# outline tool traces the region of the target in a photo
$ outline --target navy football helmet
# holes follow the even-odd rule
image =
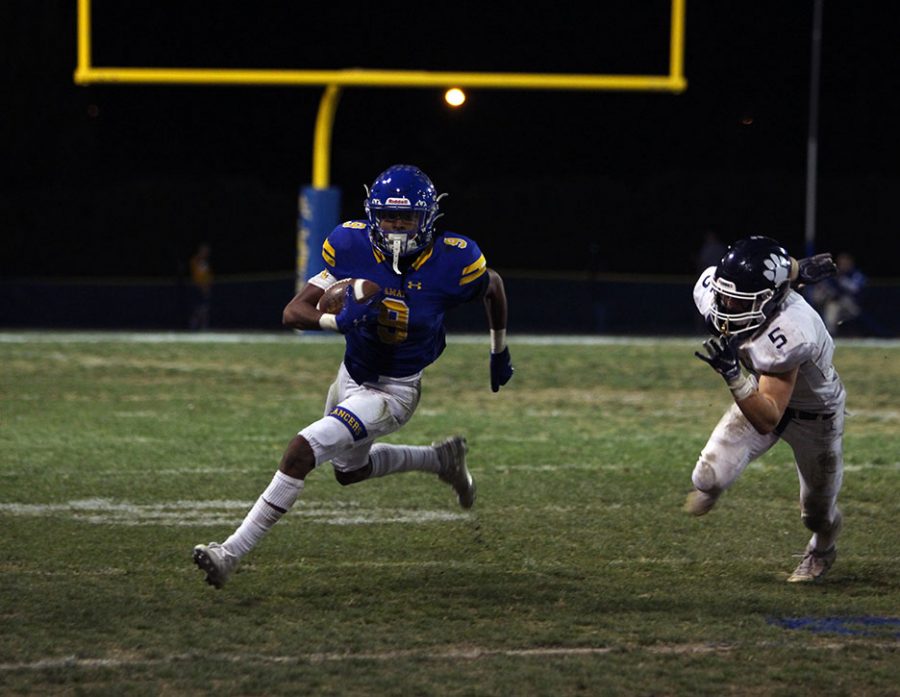
[[[373,245],[391,258],[394,271],[399,274],[398,259],[418,252],[431,244],[434,233],[434,222],[442,215],[439,211],[439,201],[445,194],[438,195],[432,181],[416,166],[400,164],[389,167],[376,178],[371,188],[366,187],[365,211],[369,222],[369,233]]]
[[[790,289],[791,258],[786,250],[774,239],[762,236],[752,236],[738,241],[728,249],[716,268],[712,284],[714,296],[710,319],[713,326],[723,337],[752,333],[767,322],[780,306]]]

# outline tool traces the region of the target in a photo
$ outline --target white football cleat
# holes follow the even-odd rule
[[[207,545],[196,545],[193,550],[193,560],[198,567],[207,574],[205,581],[209,584],[221,589],[231,574],[237,567],[239,563],[239,558],[226,550],[220,543],[211,542]]]
[[[475,483],[466,465],[467,441],[463,436],[454,436],[441,441],[437,441],[431,444],[436,450],[441,466],[438,476],[441,480],[450,484],[456,491],[460,506],[466,510],[474,505],[476,488]]]
[[[804,583],[816,581],[824,576],[832,566],[836,558],[836,549],[833,545],[831,548],[823,552],[818,552],[808,548],[799,564],[787,580],[789,583]]]

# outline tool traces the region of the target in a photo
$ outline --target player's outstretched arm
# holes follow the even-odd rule
[[[800,287],[810,284],[814,284],[836,275],[838,270],[831,254],[826,252],[797,260],[791,257],[791,274],[790,279],[793,287]]]
[[[501,276],[492,269],[488,268],[489,284],[484,296],[484,301],[491,338],[490,371],[492,392],[498,392],[501,386],[506,384],[512,377],[514,370],[506,340],[506,332],[508,312],[508,308],[504,285]]]

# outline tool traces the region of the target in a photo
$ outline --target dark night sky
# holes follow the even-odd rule
[[[706,229],[715,229],[726,242],[753,232],[774,235],[797,254],[803,253],[812,0],[745,2],[688,0],[684,94],[648,93],[471,90],[463,110],[448,110],[437,89],[346,89],[334,123],[331,182],[341,189],[344,217],[360,217],[363,185],[392,162],[415,162],[431,175],[440,191],[449,191],[444,227],[477,238],[493,267],[558,272],[693,273],[692,257]],[[0,5],[6,100],[2,122],[3,276],[164,276],[173,274],[198,240],[211,240],[218,273],[290,272],[293,268],[298,187],[311,181],[312,140],[321,87],[75,86],[75,1],[17,0]],[[665,73],[668,68],[669,1],[599,3],[578,14],[561,6],[463,2],[426,11],[405,4],[309,3],[168,2],[93,0],[95,65],[321,69],[349,67],[510,72]],[[895,25],[886,4],[825,1],[822,46],[817,225],[818,249],[853,251],[870,275],[896,278],[900,143],[896,129],[900,82]]]

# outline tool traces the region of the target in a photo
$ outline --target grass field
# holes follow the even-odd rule
[[[193,544],[226,538],[271,478],[284,447],[298,429],[317,418],[343,348],[339,342],[292,337],[151,341],[151,337],[0,334],[0,694],[455,695],[899,695],[900,682],[900,346],[839,342],[835,361],[849,391],[845,444],[844,527],[837,564],[823,583],[807,587],[784,582],[809,536],[800,521],[791,451],[782,443],[750,468],[710,515],[695,520],[680,511],[696,456],[730,397],[720,378],[691,355],[700,340],[545,343],[510,339],[517,375],[498,395],[488,388],[486,336],[477,343],[452,339],[443,358],[427,371],[420,408],[410,424],[388,441],[421,444],[457,432],[467,435],[479,496],[473,512],[461,512],[450,489],[430,476],[412,472],[341,489],[327,465],[311,475],[301,498],[220,592],[206,585],[190,560]]]

